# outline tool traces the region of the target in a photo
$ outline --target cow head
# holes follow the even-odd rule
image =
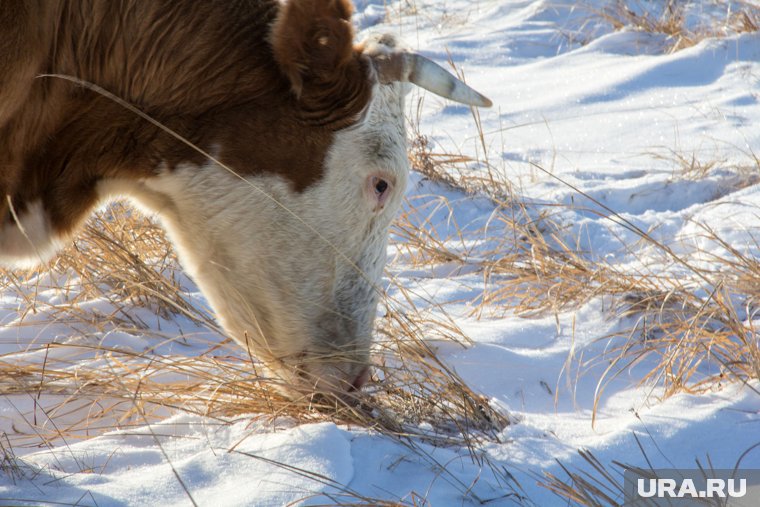
[[[205,167],[177,167],[148,183],[153,195],[170,196],[166,203],[158,204],[185,263],[205,293],[227,331],[277,373],[288,393],[334,392],[347,393],[359,388],[368,378],[370,346],[385,258],[389,225],[400,207],[408,178],[404,107],[404,96],[411,80],[441,95],[471,104],[486,105],[488,101],[428,60],[398,49],[393,36],[377,35],[353,47],[348,5],[345,1],[290,1],[274,22],[270,39],[281,73],[286,77],[299,120],[315,128],[296,135],[276,149],[296,152],[329,129],[328,144],[310,163],[318,175],[299,188],[290,178],[273,172],[251,173],[241,177],[212,162]],[[218,158],[224,161],[228,146],[216,146]],[[251,146],[262,140],[246,140]]]

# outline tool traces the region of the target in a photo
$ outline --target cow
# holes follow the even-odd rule
[[[9,266],[30,266],[49,258],[76,233],[93,209],[114,198],[126,197],[161,220],[185,268],[201,289],[225,331],[276,373],[289,396],[328,392],[342,396],[355,392],[368,381],[370,346],[390,223],[400,206],[408,175],[403,97],[412,83],[468,105],[488,106],[491,102],[426,58],[401,48],[393,36],[381,33],[355,45],[349,0],[150,0],[2,0],[0,10],[0,262]]]

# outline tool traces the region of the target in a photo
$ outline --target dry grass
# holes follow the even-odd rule
[[[608,464],[604,463],[588,450],[578,450],[582,465],[570,468],[558,461],[558,465],[566,477],[547,472],[540,478],[538,484],[553,492],[565,502],[570,502],[574,505],[592,507],[600,507],[604,506],[619,507],[630,504],[625,497],[624,472],[633,471],[637,476],[655,479],[660,477],[657,470],[653,465],[654,460],[648,454],[643,443],[637,435],[633,434],[640,454],[640,462],[645,463],[645,467],[636,466],[616,460]],[[703,459],[697,457],[689,468],[699,470],[699,475],[705,478],[719,477],[709,455]],[[732,467],[734,471],[742,470],[742,461],[760,445],[756,444],[742,452]],[[725,502],[705,502],[704,505],[725,505]],[[659,450],[656,442],[652,439],[651,444]],[[632,456],[626,456],[627,461]]]
[[[266,376],[258,362],[227,340],[211,340],[203,347],[203,337],[222,334],[206,311],[186,293],[179,267],[159,226],[120,203],[96,215],[76,241],[42,272],[5,272],[5,294],[15,291],[20,304],[19,329],[30,328],[29,347],[21,354],[13,353],[0,356],[0,391],[12,405],[34,401],[33,410],[20,410],[20,422],[10,440],[15,446],[64,445],[108,431],[157,421],[179,411],[217,419],[222,425],[241,414],[274,422],[279,419],[300,423],[328,421],[375,430],[421,454],[420,442],[469,448],[484,465],[476,446],[484,440],[498,441],[498,435],[510,422],[507,416],[493,409],[487,400],[470,389],[458,375],[438,358],[429,340],[444,340],[464,344],[468,339],[454,323],[385,299],[385,317],[378,322],[379,338],[374,355],[375,374],[356,405],[335,399],[310,397],[294,400],[284,398],[277,389],[278,379]],[[138,351],[102,344],[103,335],[117,330],[156,341],[151,349]],[[66,325],[74,336],[61,343],[39,344],[33,334],[48,325]],[[157,329],[156,322],[144,322],[146,313],[161,320],[185,322],[198,336],[169,335]],[[166,354],[160,350],[170,342],[193,344],[191,355]],[[54,304],[38,295],[52,291],[60,295]],[[106,300],[108,305],[93,305],[88,303]],[[445,466],[434,464],[446,474]]]
[[[0,437],[0,471],[15,484],[16,480],[25,477],[24,468],[23,464],[21,464],[16,456],[11,443],[8,437],[4,432]]]
[[[663,2],[644,2],[633,0],[617,0],[601,8],[594,5],[581,5],[591,13],[593,18],[600,19],[608,24],[615,30],[632,30],[649,33],[666,35],[668,42],[668,51],[673,52],[693,46],[708,38],[718,38],[733,34],[758,31],[760,24],[760,7],[747,2],[736,2],[739,6],[738,10],[733,11],[727,8],[711,19],[709,24],[693,25],[689,20],[689,10],[695,7],[689,3],[677,0],[667,0]]]
[[[729,162],[724,159],[699,157],[695,152],[687,153],[671,148],[664,147],[646,154],[653,160],[665,162],[672,167],[672,180],[684,180],[697,181],[705,179],[717,170],[730,171],[736,175],[736,181],[732,186],[732,190],[743,188],[757,183],[760,179],[758,169],[760,162],[756,154],[750,151],[743,154],[741,162]],[[740,152],[737,147],[736,152]]]
[[[273,387],[277,380],[257,374],[260,364],[225,341],[210,342],[203,353],[191,356],[109,348],[92,341],[35,346],[39,356],[25,363],[12,354],[0,357],[0,390],[11,400],[40,400],[6,445],[54,445],[160,419],[177,410],[217,419],[224,425],[232,417],[250,413],[264,419],[306,422],[326,420],[369,428],[402,442],[415,452],[423,452],[416,442],[469,447],[475,459],[483,460],[476,447],[483,441],[495,441],[510,419],[495,410],[438,357],[431,343],[445,341],[467,346],[470,341],[440,306],[433,312],[416,309],[402,287],[397,287],[406,304],[385,299],[385,316],[379,320],[375,375],[357,406],[326,399],[287,400]],[[616,373],[654,356],[653,366],[641,381],[663,386],[665,394],[710,390],[725,382],[760,378],[760,350],[752,319],[760,297],[760,262],[724,240],[714,231],[702,225],[702,238],[721,246],[726,254],[695,262],[681,258],[640,230],[641,246],[629,245],[632,252],[644,245],[660,253],[662,264],[680,265],[690,276],[670,276],[664,271],[623,272],[568,243],[566,232],[547,215],[535,215],[526,204],[498,205],[490,222],[496,231],[512,231],[510,235],[490,239],[489,251],[454,245],[471,245],[469,234],[484,238],[485,229],[469,233],[456,226],[453,238],[436,237],[433,229],[415,227],[411,215],[402,215],[394,226],[398,247],[406,252],[405,259],[417,268],[453,262],[482,271],[486,285],[473,312],[481,317],[515,313],[527,318],[574,309],[595,298],[610,298],[613,313],[634,323],[627,332],[604,338],[613,344],[599,361],[611,361],[600,383],[599,396]],[[49,275],[20,272],[6,273],[6,294],[15,287],[22,313],[38,327],[47,319],[52,323],[64,323],[83,335],[119,329],[155,338],[156,348],[170,340],[184,341],[182,336],[166,336],[138,318],[135,305],[166,319],[181,317],[195,327],[219,333],[212,319],[186,292],[178,266],[159,227],[120,204],[95,217],[82,237],[49,266]],[[482,194],[488,187],[465,171],[451,172],[448,160],[440,164],[426,146],[422,155],[411,153],[412,161],[426,161],[426,176],[454,188]],[[550,477],[551,487],[570,499],[582,478],[573,476],[570,484]],[[106,298],[114,310],[108,315],[84,309],[88,301]],[[35,296],[52,288],[66,297],[54,305]],[[19,469],[7,451],[2,466],[15,474]],[[504,204],[501,187],[489,197]],[[608,217],[626,227],[634,228],[612,213]],[[349,495],[357,505],[374,502]],[[597,486],[587,484],[584,495]]]
[[[748,244],[735,246],[705,224],[693,223],[698,232],[692,238],[681,238],[686,244],[703,245],[681,254],[578,189],[536,164],[536,169],[576,191],[592,204],[586,209],[574,205],[574,210],[609,220],[611,230],[619,227],[638,236],[638,242],[626,244],[624,254],[639,260],[638,266],[622,268],[580,248],[581,239],[552,217],[563,207],[547,205],[534,206],[518,198],[511,187],[496,184],[508,171],[498,171],[481,158],[434,152],[430,141],[417,130],[409,157],[415,170],[447,188],[490,198],[496,206],[486,228],[471,230],[454,223],[455,205],[441,196],[431,204],[429,196],[422,199],[429,208],[449,210],[449,234],[441,237],[434,228],[424,227],[430,220],[404,215],[393,226],[406,262],[417,268],[454,264],[482,274],[482,289],[473,310],[473,316],[493,318],[516,315],[527,318],[573,312],[593,300],[602,300],[610,318],[624,323],[617,334],[599,337],[606,345],[603,355],[583,358],[579,370],[601,370],[594,402],[594,419],[606,386],[622,372],[636,370],[641,383],[650,387],[663,398],[684,392],[697,394],[715,390],[730,382],[740,382],[753,389],[751,382],[760,379],[760,336],[754,325],[760,308],[760,259],[746,253],[759,245],[750,231]],[[591,470],[571,470],[563,466],[567,479],[548,474],[541,483],[569,502],[584,505],[618,505],[622,503],[622,470],[629,466],[614,462],[612,468],[600,463],[591,453],[580,453]],[[760,161],[754,153],[745,153],[747,164],[729,166],[722,160],[704,161],[693,155],[670,150],[649,155],[673,164],[673,179],[700,180],[721,169],[737,173],[732,191],[756,183],[760,172]],[[409,214],[433,215],[412,202]],[[758,13],[746,10],[749,20]]]
[[[740,33],[748,32],[749,33],[760,31],[760,8],[746,4],[744,8],[738,12],[732,13],[729,19],[729,25],[736,31]]]
[[[540,212],[511,195],[506,202],[502,186],[490,186],[488,175],[473,180],[466,169],[473,161],[432,153],[424,137],[412,144],[411,164],[431,180],[470,194],[487,195],[498,205],[489,221],[489,228],[464,233],[457,225],[450,237],[437,237],[434,231],[405,224],[414,222],[402,216],[393,231],[403,239],[406,260],[418,266],[454,263],[483,273],[483,289],[472,314],[479,317],[521,316],[527,318],[572,311],[597,298],[605,300],[610,316],[632,324],[614,336],[599,337],[609,343],[604,356],[585,360],[584,369],[607,363],[597,391],[596,407],[607,383],[622,371],[641,363],[649,365],[640,382],[660,386],[665,397],[681,392],[705,392],[732,380],[743,382],[760,378],[760,341],[752,323],[760,300],[760,261],[725,240],[707,226],[696,224],[702,231],[691,242],[716,245],[725,253],[718,255],[698,250],[682,256],[586,194],[593,207],[575,210],[606,218],[612,227],[622,227],[640,238],[637,244],[627,244],[625,253],[640,259],[640,267],[622,269],[578,247],[580,238],[569,235],[561,223],[552,219],[552,206],[542,206]],[[695,158],[671,152],[665,156],[674,162],[680,179],[697,179],[718,168],[727,168],[718,161],[704,165]],[[740,187],[756,182],[760,165],[755,157],[738,171]],[[477,238],[488,238],[488,248],[474,246]],[[539,170],[571,187],[548,171],[536,166]],[[440,206],[451,206],[441,198]],[[502,234],[494,238],[492,230]],[[452,168],[452,163],[466,167]]]
[[[471,11],[477,11],[480,7],[480,0],[473,1],[469,9],[453,9],[435,0],[404,0],[396,2],[388,1],[383,2],[385,10],[385,23],[401,26],[403,18],[413,18],[417,31],[422,21],[440,31],[467,25],[471,17]]]
[[[506,417],[495,412],[438,359],[425,340],[431,338],[462,343],[468,340],[453,323],[440,322],[411,308],[401,311],[388,300],[384,319],[380,323],[381,340],[378,344],[375,382],[368,387],[363,407],[335,405],[336,400],[286,400],[272,389],[273,380],[257,376],[258,363],[227,342],[209,344],[209,349],[196,357],[170,357],[105,348],[100,345],[50,344],[39,349],[49,350],[78,347],[81,355],[89,354],[106,362],[108,367],[69,369],[69,365],[48,363],[23,365],[0,361],[0,375],[5,393],[41,392],[75,397],[123,399],[128,404],[136,401],[218,417],[252,413],[264,413],[304,420],[331,418],[400,435],[414,433],[412,426],[426,422],[441,430],[441,439],[455,439],[460,424],[489,436],[509,423]],[[151,328],[129,310],[134,306],[144,307],[164,318],[180,315],[215,332],[217,328],[204,309],[188,299],[177,279],[179,269],[160,228],[119,204],[91,221],[83,235],[50,266],[54,279],[65,279],[73,284],[58,287],[59,291],[72,295],[65,305],[44,305],[24,292],[22,314],[41,311],[53,322],[83,321],[96,332],[115,327],[151,336]],[[98,314],[79,313],[78,304],[97,298],[107,298],[114,310],[102,327],[97,325]],[[5,273],[9,286],[22,287],[29,273]],[[170,374],[186,379],[176,382],[160,380]],[[161,333],[157,333],[156,340],[166,339]]]
[[[285,399],[276,388],[277,380],[261,373],[260,364],[226,340],[211,340],[202,351],[200,337],[193,337],[195,353],[187,355],[161,353],[167,342],[185,343],[186,337],[162,333],[135,308],[162,320],[184,320],[198,335],[222,336],[207,310],[187,294],[181,271],[159,226],[118,204],[97,215],[80,238],[48,266],[48,272],[5,272],[5,295],[15,291],[19,303],[19,329],[29,324],[29,362],[15,354],[0,355],[0,390],[10,402],[34,400],[34,408],[19,415],[25,422],[3,447],[2,469],[17,474],[16,459],[6,451],[13,445],[55,445],[157,420],[178,411],[216,418],[222,425],[241,415],[276,421],[281,418],[300,423],[328,420],[371,429],[400,442],[428,460],[419,442],[468,447],[473,457],[510,485],[508,472],[492,467],[476,447],[484,441],[496,442],[510,418],[494,409],[438,357],[432,343],[442,341],[467,346],[470,340],[439,305],[432,312],[416,308],[409,290],[397,284],[401,302],[385,298],[385,316],[378,320],[374,376],[356,405],[325,398]],[[585,212],[598,214],[639,236],[639,244],[627,245],[630,254],[648,256],[638,270],[622,270],[580,249],[577,241],[552,216],[551,206],[540,212],[518,198],[504,175],[486,157],[436,152],[416,126],[409,157],[414,168],[430,180],[471,195],[487,196],[495,205],[488,227],[475,231],[453,224],[451,237],[439,237],[433,228],[419,227],[415,208],[394,223],[396,246],[414,268],[429,268],[450,262],[482,273],[484,287],[474,304],[473,315],[486,318],[515,314],[526,318],[571,311],[598,297],[610,301],[611,314],[632,323],[623,333],[601,338],[610,342],[603,357],[593,358],[585,365],[608,364],[599,383],[597,403],[607,381],[636,363],[648,366],[640,381],[663,387],[663,395],[710,390],[726,382],[760,379],[760,343],[752,323],[760,300],[760,262],[703,225],[700,239],[722,246],[721,256],[699,252],[683,257],[598,202]],[[590,478],[572,474],[572,485],[550,476],[550,488],[578,502],[590,495],[609,494]],[[156,340],[154,348],[138,352],[99,344],[100,336],[116,329]],[[68,325],[79,341],[38,345],[32,333],[45,324]],[[670,154],[685,167],[683,177],[700,177],[721,164],[698,165],[685,156]],[[380,503],[348,491],[341,505]],[[60,296],[53,303],[37,295],[52,290]],[[108,300],[108,314],[87,303]],[[489,151],[481,128],[478,142],[484,155]],[[603,481],[606,474],[588,459]],[[437,206],[454,207],[441,197]],[[462,485],[462,493],[473,496],[467,485]],[[425,504],[421,495],[410,504]],[[445,475],[446,466],[434,464]]]
[[[567,476],[566,479],[550,473],[545,473],[544,479],[538,483],[566,501],[579,505],[599,507],[603,506],[618,507],[622,505],[624,497],[623,478],[622,473],[628,467],[615,462],[614,467],[608,467],[603,464],[589,451],[580,450],[579,453],[582,459],[589,466],[590,470],[576,469],[572,470],[559,463],[560,467]]]
[[[468,195],[485,195],[498,204],[507,204],[514,200],[514,188],[504,172],[489,162],[487,155],[488,149],[478,112],[475,108],[471,108],[478,134],[475,151],[479,152],[473,156],[465,154],[435,151],[429,138],[420,131],[420,119],[422,115],[422,100],[417,105],[416,115],[410,119],[411,133],[408,152],[411,167],[431,181],[462,192]],[[465,79],[452,63],[452,67],[458,78]]]
[[[115,326],[135,329],[148,330],[153,326],[140,320],[132,309],[136,307],[149,309],[150,313],[163,318],[179,315],[186,317],[198,325],[220,332],[213,319],[206,310],[197,307],[187,300],[179,281],[183,274],[162,229],[155,223],[142,217],[128,205],[117,203],[96,214],[95,218],[88,222],[83,233],[42,271],[0,270],[6,290],[14,288],[20,297],[19,319],[40,311],[37,293],[49,289],[60,291],[60,304],[43,305],[48,319],[57,323],[86,323],[101,330]],[[97,310],[85,310],[86,302],[102,297],[114,305],[114,313],[107,316],[99,314]]]
[[[649,356],[655,356],[654,367],[640,381],[663,386],[665,397],[682,391],[698,392],[710,389],[729,379],[743,381],[759,378],[760,352],[756,331],[752,324],[753,309],[760,294],[760,262],[722,240],[713,230],[703,227],[703,239],[721,245],[729,255],[709,258],[714,267],[708,269],[674,254],[671,249],[640,230],[642,241],[659,251],[659,262],[650,260],[652,269],[643,266],[639,271],[621,270],[572,247],[555,231],[549,237],[524,234],[528,241],[519,253],[503,258],[484,266],[488,275],[500,275],[500,282],[490,284],[494,289],[484,295],[484,304],[528,316],[560,312],[576,308],[595,298],[611,298],[610,310],[635,322],[632,327],[618,335],[602,338],[614,344],[599,361],[613,359],[606,373],[612,376]],[[679,267],[670,274],[657,272],[657,265]]]

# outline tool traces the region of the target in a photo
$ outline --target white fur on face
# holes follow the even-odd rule
[[[287,181],[275,176],[253,176],[244,181],[215,164],[180,167],[145,181],[141,188],[125,189],[148,207],[158,210],[188,272],[197,281],[229,335],[276,368],[280,362],[287,367],[278,371],[287,383],[310,384],[312,388],[332,384],[346,390],[366,367],[379,292],[377,286],[384,268],[389,224],[399,208],[408,177],[401,85],[378,86],[370,107],[360,123],[337,133],[327,156],[322,179],[301,193],[295,192]],[[367,198],[367,179],[378,176],[394,184],[380,207]]]

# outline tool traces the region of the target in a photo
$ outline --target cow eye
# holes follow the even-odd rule
[[[380,178],[376,178],[376,180],[374,183],[374,187],[376,192],[378,196],[380,196],[386,192],[389,186],[388,182]]]
[[[366,180],[364,192],[365,197],[368,198],[371,209],[377,212],[383,209],[392,194],[392,191],[394,187],[394,182],[393,178],[388,179],[387,177],[376,175],[371,175]]]

